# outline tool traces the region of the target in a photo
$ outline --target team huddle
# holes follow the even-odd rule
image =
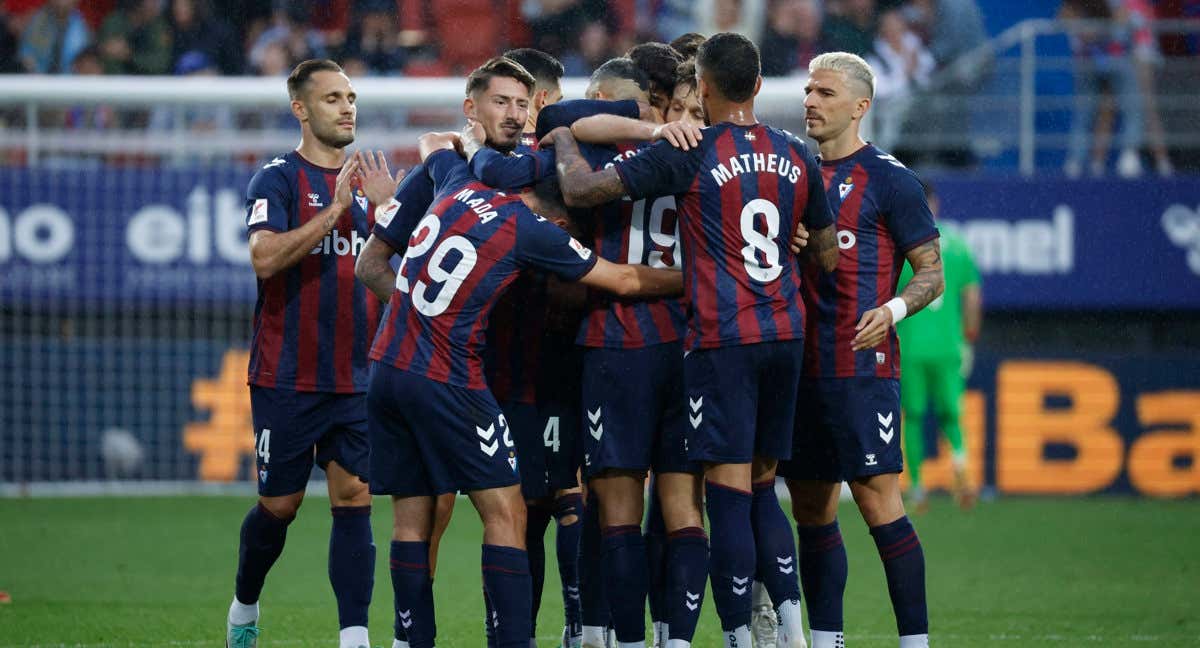
[[[256,646],[262,586],[299,508],[314,461],[326,471],[333,513],[328,570],[338,606],[341,648],[366,648],[375,556],[370,524],[371,495],[390,495],[394,506],[390,564],[395,608],[393,648],[431,648],[436,638],[433,585],[438,549],[459,492],[469,497],[483,524],[481,568],[487,646],[532,647],[545,574],[544,536],[553,520],[565,616],[561,648],[645,647],[648,603],[655,647],[691,646],[708,584],[727,647],[844,647],[842,604],[848,565],[836,517],[841,483],[846,481],[880,551],[902,648],[928,646],[923,552],[901,501],[899,343],[893,326],[941,295],[943,280],[938,235],[919,179],[896,159],[862,140],[858,128],[874,94],[873,71],[856,55],[832,52],[813,59],[805,93],[806,134],[819,144],[819,158],[796,135],[758,122],[753,104],[761,84],[759,50],[744,37],[728,33],[639,45],[595,70],[583,99],[562,100],[562,64],[537,50],[515,50],[482,64],[467,77],[463,132],[425,134],[418,142],[421,164],[393,177],[382,153],[345,153],[355,136],[355,92],[333,61],[305,61],[287,79],[293,112],[302,126],[301,146],[261,168],[246,190],[251,259],[260,281],[249,370],[260,500],[243,521],[235,593],[226,625],[227,647]],[[798,541],[775,493],[777,475],[788,484]],[[896,289],[906,259],[912,274],[898,296]],[[811,634],[805,637],[801,601],[806,604]]]

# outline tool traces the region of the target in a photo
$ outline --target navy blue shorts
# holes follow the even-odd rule
[[[510,401],[502,406],[517,449],[522,495],[528,500],[552,497],[556,491],[577,487],[581,453],[579,446],[579,405],[552,402],[535,405]]]
[[[690,351],[684,360],[689,458],[695,461],[714,463],[751,463],[754,457],[785,459],[791,456],[795,409],[795,395],[801,372],[803,353],[803,340],[788,340]]]
[[[656,473],[679,472],[697,472],[700,467],[688,460],[683,385],[683,351],[681,343],[665,343],[637,349],[589,348],[585,350],[583,360],[583,408],[584,471],[588,479],[607,469],[641,471],[652,470]]]
[[[792,460],[780,464],[777,474],[790,479],[838,482],[880,474],[901,472],[903,468],[900,427],[900,383],[895,379],[864,377],[803,379],[798,393],[796,422]]]
[[[426,496],[459,491],[465,492],[510,486],[519,483],[516,449],[504,415],[488,390],[472,390],[443,383],[375,361],[367,399],[371,448],[370,463],[374,478],[370,483],[371,493],[402,496]]]
[[[331,460],[364,482],[368,482],[369,456],[366,398],[364,394],[339,394],[323,392],[302,392],[256,386],[250,387],[259,495],[269,497],[288,495],[305,490],[315,462],[324,470]]]

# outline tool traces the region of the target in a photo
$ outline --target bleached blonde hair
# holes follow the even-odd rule
[[[847,52],[829,52],[818,55],[809,62],[809,74],[819,70],[826,70],[844,73],[847,79],[857,81],[864,85],[868,92],[867,97],[873,99],[875,88],[875,76],[869,64],[861,57],[855,54]]]

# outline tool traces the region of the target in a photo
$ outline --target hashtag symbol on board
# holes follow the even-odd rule
[[[210,414],[208,421],[188,423],[184,428],[183,441],[185,449],[200,456],[199,477],[205,481],[232,481],[236,479],[244,456],[252,456],[254,452],[254,437],[246,375],[249,353],[242,350],[232,350],[225,353],[219,375],[214,379],[199,378],[192,383],[191,398],[193,406],[200,410],[207,410]]]

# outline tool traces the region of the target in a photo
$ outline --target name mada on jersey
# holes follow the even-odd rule
[[[729,157],[728,163],[721,163],[709,171],[719,187],[734,177],[744,173],[776,173],[782,178],[786,178],[791,184],[796,184],[802,171],[801,167],[794,165],[790,159],[779,156],[773,153],[749,153]]]
[[[498,216],[492,204],[481,198],[477,198],[473,197],[474,191],[468,188],[465,188],[454,196],[455,199],[467,205],[479,216],[480,222],[485,224]]]

